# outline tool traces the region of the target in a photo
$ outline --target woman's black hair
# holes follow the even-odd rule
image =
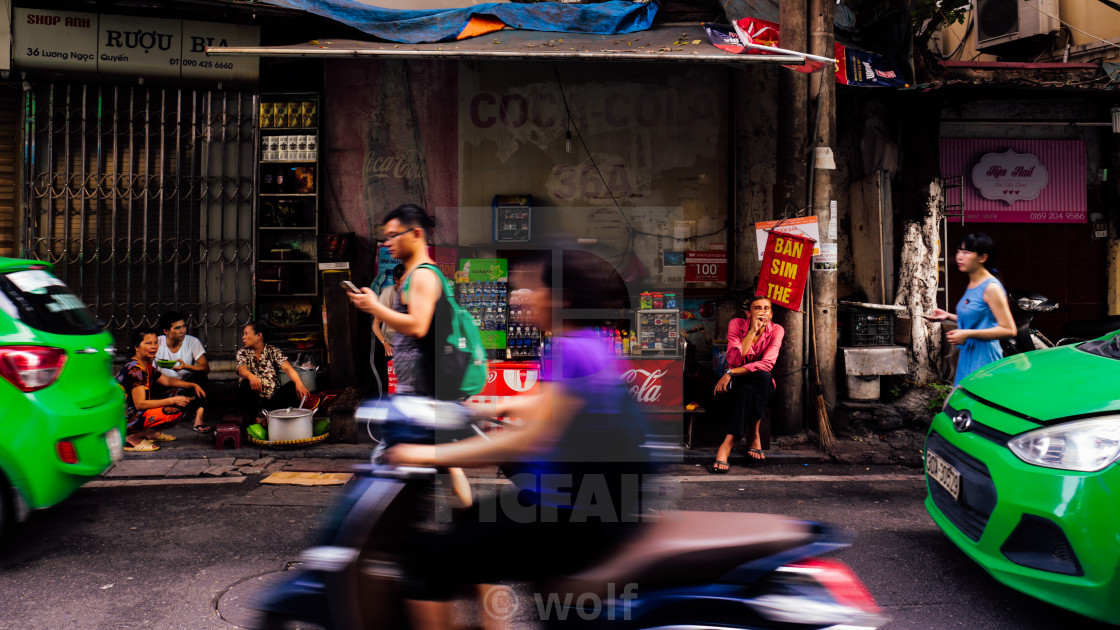
[[[132,331],[130,339],[132,349],[136,349],[147,335],[153,335],[157,337],[160,335],[156,330],[149,328],[138,328]]]
[[[250,321],[245,324],[245,326],[252,327],[255,333],[262,335],[262,341],[267,342],[271,337],[271,331],[268,325],[261,321]]]
[[[383,219],[383,223],[387,223],[392,220],[396,219],[402,226],[408,229],[419,228],[423,229],[427,236],[436,225],[436,221],[434,217],[430,216],[423,208],[414,204],[403,204],[390,211]]]
[[[170,329],[175,322],[182,321],[186,322],[186,318],[183,314],[176,311],[167,311],[159,319],[157,327],[158,330],[161,334]]]
[[[987,259],[982,264],[987,270],[998,277],[998,273],[993,266],[996,251],[994,243],[990,236],[984,233],[970,233],[963,237],[958,248],[963,250],[976,253],[978,255],[987,255]]]
[[[403,278],[405,269],[403,264],[399,264],[394,267],[392,274],[392,277],[394,282]]]

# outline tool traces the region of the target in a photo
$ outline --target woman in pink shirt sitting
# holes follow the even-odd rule
[[[775,387],[771,374],[784,337],[784,330],[780,325],[772,323],[772,304],[766,297],[754,296],[746,302],[749,318],[736,318],[730,322],[728,332],[727,369],[715,385],[715,394],[730,391],[733,397],[731,413],[728,419],[726,437],[717,452],[716,459],[711,468],[712,473],[727,473],[730,468],[728,462],[734,444],[742,437],[749,436],[748,461],[760,462],[765,459],[761,446],[759,427]]]

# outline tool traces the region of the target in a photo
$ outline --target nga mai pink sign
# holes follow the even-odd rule
[[[968,139],[941,139],[941,172],[943,177],[963,175],[963,195],[965,220],[971,222],[1082,223],[1086,221],[1086,157],[1084,141],[1047,140]]]

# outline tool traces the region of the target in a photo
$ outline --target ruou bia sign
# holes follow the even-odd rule
[[[41,75],[87,74],[108,78],[167,79],[209,83],[251,83],[257,80],[259,61],[255,58],[211,58],[206,55],[206,46],[257,45],[260,39],[259,27],[232,24],[21,8],[13,8],[13,67],[18,70]]]

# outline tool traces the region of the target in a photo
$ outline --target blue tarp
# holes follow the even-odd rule
[[[618,0],[598,4],[580,5],[552,2],[542,2],[530,4],[486,3],[458,9],[399,10],[374,7],[352,0],[263,0],[266,4],[304,11],[347,25],[384,40],[406,43],[453,42],[474,15],[493,16],[513,28],[540,31],[604,34],[626,33],[645,30],[651,26],[657,10],[656,2],[640,3]]]

